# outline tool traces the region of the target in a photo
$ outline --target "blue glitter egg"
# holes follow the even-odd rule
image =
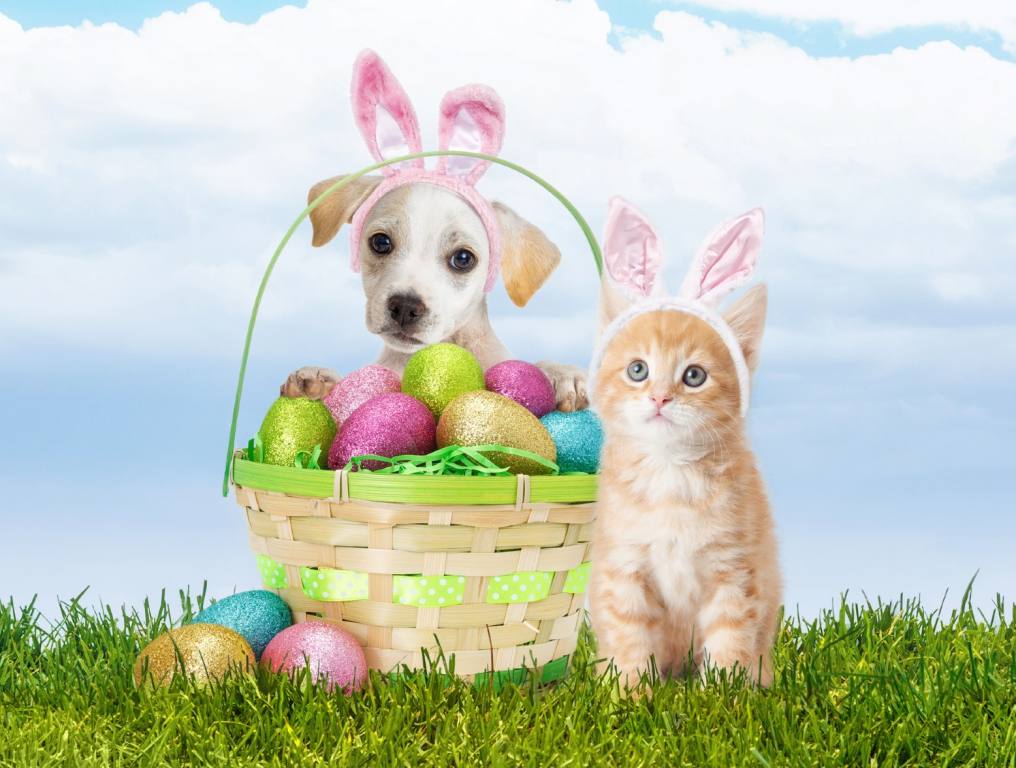
[[[596,415],[590,409],[567,413],[555,410],[539,419],[551,435],[557,450],[557,462],[562,473],[569,472],[597,473],[599,463],[599,458],[603,440],[602,427]]]
[[[258,659],[270,640],[283,629],[292,624],[292,614],[287,604],[274,593],[264,590],[251,590],[232,595],[216,602],[202,610],[194,619],[194,623],[204,623],[220,625],[235,631],[247,640]]]

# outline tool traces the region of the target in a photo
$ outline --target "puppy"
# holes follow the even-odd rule
[[[501,203],[489,203],[472,188],[490,163],[468,158],[439,158],[436,170],[425,170],[421,159],[384,167],[382,176],[362,176],[336,191],[311,212],[314,247],[329,243],[344,224],[352,224],[351,252],[354,269],[360,270],[366,299],[366,327],[384,341],[378,363],[401,373],[410,355],[424,346],[447,340],[471,350],[484,369],[512,357],[489,325],[486,296],[499,271],[511,301],[522,308],[556,268],[561,258],[558,250],[541,231]],[[379,160],[420,151],[419,131],[409,98],[376,53],[367,50],[358,57],[353,76],[353,110],[371,153]],[[503,131],[503,107],[497,95],[487,87],[472,85],[449,92],[440,106],[439,129],[442,149],[471,149],[494,155],[499,150]],[[587,407],[585,372],[577,367],[544,361],[537,364],[553,383],[559,410],[570,411]],[[281,387],[282,396],[323,398],[339,378],[333,370],[307,365],[290,374]],[[341,177],[336,177],[316,183],[308,194],[312,202]]]

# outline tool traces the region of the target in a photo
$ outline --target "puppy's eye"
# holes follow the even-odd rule
[[[449,260],[449,265],[453,270],[461,272],[466,272],[470,270],[475,266],[477,259],[475,255],[470,251],[466,249],[459,249],[452,254]]]
[[[702,367],[695,365],[691,365],[683,372],[682,380],[685,385],[692,388],[696,388],[702,386],[705,382],[707,378],[707,373]]]
[[[645,380],[649,376],[649,371],[647,363],[641,360],[635,360],[628,365],[626,372],[629,378],[630,379],[635,382],[640,382]]]
[[[387,255],[392,251],[394,246],[390,237],[384,233],[376,233],[371,235],[368,242],[371,249],[375,254],[382,255]]]

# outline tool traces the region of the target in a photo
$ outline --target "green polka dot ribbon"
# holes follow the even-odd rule
[[[273,589],[285,589],[289,587],[288,580],[284,566],[265,554],[258,554],[256,558],[258,568],[260,572],[264,586]]]
[[[442,607],[462,604],[464,599],[465,580],[463,576],[446,575],[442,576],[396,575],[393,579],[393,602],[404,605],[410,605],[418,607]]]
[[[304,593],[313,599],[324,602],[343,602],[361,600],[366,600],[368,596],[368,573],[324,568],[301,567],[301,580]]]
[[[585,593],[588,589],[591,567],[591,562],[586,562],[568,572],[563,588],[563,592],[572,594]]]
[[[393,603],[418,607],[443,607],[462,604],[464,600],[465,577],[458,575],[426,576],[416,575],[394,575],[393,580]],[[342,602],[368,599],[368,573],[325,568],[300,567],[301,587],[308,597],[323,602]],[[527,603],[547,599],[555,572],[531,571],[491,577],[487,588],[486,602],[490,604]],[[287,589],[289,585],[285,567],[267,555],[259,554],[256,559],[264,586],[273,589]],[[591,563],[586,562],[568,572],[562,589],[563,593],[580,594],[588,591]]]
[[[499,604],[527,603],[545,599],[549,594],[553,573],[533,571],[492,577],[488,585],[486,603]]]

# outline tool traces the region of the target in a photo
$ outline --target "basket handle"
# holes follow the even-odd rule
[[[329,196],[352,181],[383,167],[419,158],[438,156],[459,156],[480,159],[508,168],[532,180],[542,187],[563,205],[578,224],[590,247],[599,275],[603,272],[602,256],[598,242],[587,222],[572,203],[559,191],[545,180],[521,166],[498,157],[476,152],[457,150],[435,150],[409,154],[379,162],[343,177],[330,186],[301,212],[283,236],[267,265],[258,288],[249,319],[238,375],[227,448],[226,463],[223,480],[222,491],[224,498],[228,493],[235,446],[236,431],[239,412],[253,332],[262,299],[274,268],[282,252],[302,221]]]

